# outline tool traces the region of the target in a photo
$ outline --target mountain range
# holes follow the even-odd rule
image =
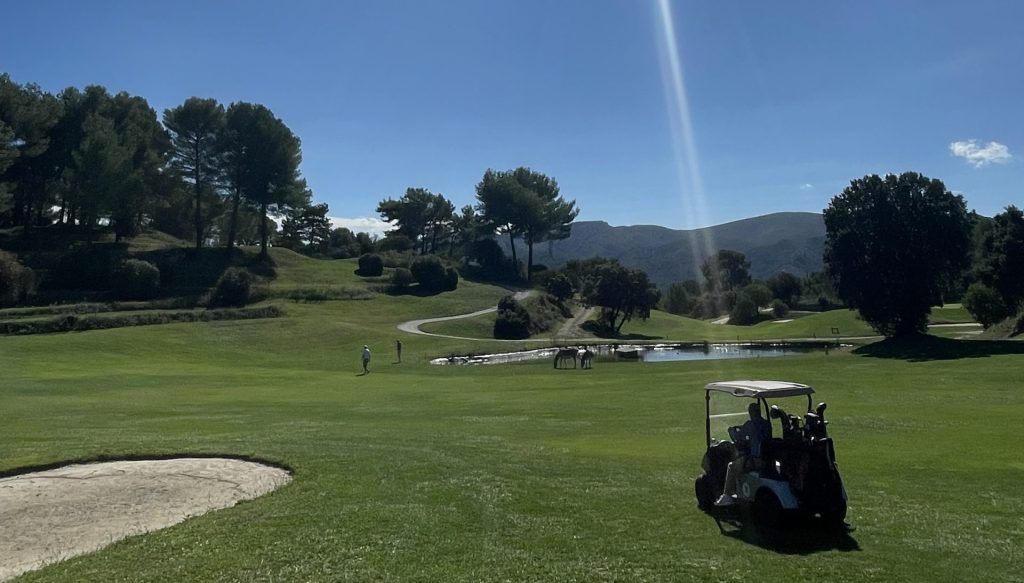
[[[618,259],[625,266],[644,270],[655,284],[662,287],[675,282],[700,278],[700,266],[706,257],[721,249],[740,251],[750,262],[753,277],[763,279],[784,271],[799,276],[822,270],[822,259],[825,237],[825,228],[822,215],[817,213],[781,212],[693,230],[676,230],[654,225],[612,226],[603,221],[582,221],[574,223],[568,239],[537,244],[534,248],[534,263],[557,267],[570,260],[600,256]],[[517,241],[518,258],[526,259],[526,247]],[[498,238],[508,253],[507,238]]]

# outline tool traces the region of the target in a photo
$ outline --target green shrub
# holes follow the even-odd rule
[[[302,302],[319,302],[331,300],[364,300],[371,299],[378,294],[363,287],[337,286],[323,286],[319,287],[307,287],[283,289],[273,289],[262,287],[254,287],[250,295],[250,303],[264,299],[282,298]]]
[[[57,268],[52,274],[54,287],[64,289],[87,290],[107,290],[111,288],[112,273],[128,258],[125,244],[103,243],[86,244],[81,243],[75,245],[58,260]]]
[[[737,298],[734,306],[730,312],[729,323],[733,325],[750,325],[756,323],[759,318],[758,308],[754,301],[746,295],[741,293]]]
[[[282,316],[283,312],[277,305],[254,308],[195,310],[172,312],[153,311],[145,313],[128,314],[111,316],[103,314],[80,316],[73,314],[65,314],[51,319],[43,320],[0,322],[0,335],[22,335],[106,329],[135,326],[165,324],[172,323],[271,318]]]
[[[218,280],[211,296],[209,304],[213,306],[244,306],[250,299],[252,288],[252,277],[247,270],[237,267],[233,267],[226,270]]]
[[[456,290],[458,286],[459,276],[458,271],[451,267],[445,269],[444,291],[452,291]]]
[[[571,316],[571,311],[554,301],[552,297],[545,294],[530,297],[521,304],[529,316],[528,326],[530,334],[538,334],[549,331],[562,323],[567,316]]]
[[[758,308],[769,305],[774,296],[769,288],[765,284],[755,282],[744,287],[740,292],[750,299]]]
[[[571,281],[563,274],[557,274],[546,282],[545,287],[546,291],[557,301],[561,303],[572,297],[575,292]]]
[[[410,268],[412,275],[423,289],[429,291],[440,291],[446,289],[447,281],[444,265],[438,257],[433,255],[427,255],[418,257],[411,263]]]
[[[986,329],[1014,314],[1014,310],[1008,306],[999,292],[979,282],[970,285],[964,295],[962,303],[965,309]]]
[[[498,310],[493,331],[494,337],[498,339],[522,339],[530,337],[530,316],[526,309],[511,296],[504,296],[498,303]]]
[[[380,255],[368,253],[359,257],[358,262],[358,269],[357,274],[363,277],[376,277],[382,275],[384,266],[383,260]]]
[[[415,253],[408,251],[401,251],[389,250],[378,253],[378,255],[382,258],[384,266],[390,268],[397,268],[402,267],[407,268],[414,258],[415,257]]]
[[[773,316],[777,318],[782,318],[789,314],[790,309],[788,305],[783,301],[779,299],[774,299],[771,306]]]
[[[399,267],[393,272],[391,280],[392,286],[397,290],[404,290],[414,283],[414,278],[410,270],[403,267]]]
[[[130,259],[121,264],[112,274],[112,288],[117,298],[125,300],[147,300],[156,297],[159,290],[161,278],[159,269],[151,263],[136,259]]]
[[[391,231],[384,238],[378,241],[376,248],[380,251],[409,251],[415,247],[415,242],[407,236]]]
[[[32,270],[20,264],[16,256],[0,250],[0,306],[10,306],[27,299],[35,292],[35,275]]]

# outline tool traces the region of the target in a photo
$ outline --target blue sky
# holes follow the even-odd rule
[[[328,202],[334,217],[374,219],[376,203],[416,185],[444,194],[459,206],[474,203],[474,187],[486,168],[506,169],[526,165],[557,178],[565,198],[576,198],[585,220],[691,228],[780,211],[820,211],[850,180],[867,174],[916,170],[943,180],[981,214],[993,215],[1009,204],[1024,205],[1024,68],[1024,3],[1015,1],[901,2],[579,0],[575,1],[337,1],[52,2],[5,2],[0,47],[0,71],[55,92],[70,85],[98,84],[144,96],[159,113],[193,95],[266,104],[302,138],[305,174],[318,202]],[[680,114],[663,17],[668,6],[687,109]]]

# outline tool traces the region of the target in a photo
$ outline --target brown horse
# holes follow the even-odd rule
[[[572,361],[574,370],[577,366],[577,359],[578,351],[574,348],[562,348],[557,351],[554,360],[554,368],[556,369],[560,368],[560,364],[566,365],[568,360]],[[561,368],[566,368],[563,365]]]
[[[594,353],[588,347],[579,351],[580,366],[584,369],[591,369]]]

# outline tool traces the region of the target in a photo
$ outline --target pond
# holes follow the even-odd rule
[[[608,361],[613,360],[651,362],[662,362],[775,357],[829,350],[848,346],[834,343],[750,343],[730,344],[700,343],[678,344],[621,344],[587,345],[601,360]],[[473,355],[455,355],[434,359],[429,362],[436,365],[502,364],[544,359],[553,359],[559,347],[504,353]]]

